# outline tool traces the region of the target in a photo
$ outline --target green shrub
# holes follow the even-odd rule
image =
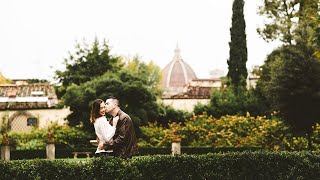
[[[67,126],[58,126],[55,130],[54,138],[55,138],[56,143],[61,145],[63,147],[71,149],[78,148],[87,148],[93,146],[89,143],[91,139],[95,139],[95,135],[91,133],[89,133],[85,131],[80,128]]]
[[[169,124],[167,123],[175,122],[177,123],[184,122],[184,121],[192,116],[192,114],[186,111],[174,109],[172,106],[168,106],[163,104],[161,104],[160,109],[158,120],[156,122],[161,125],[163,126],[167,126]]]
[[[102,179],[100,180],[107,179],[122,179],[122,180],[126,179],[131,180],[136,179],[140,179],[141,175],[137,168],[136,167],[134,162],[131,163],[130,161],[124,161],[123,159],[107,156],[105,157],[94,158],[92,161],[93,167],[93,172],[95,179]]]
[[[181,152],[185,154],[202,154],[220,152],[232,152],[253,151],[262,150],[262,148],[260,147],[237,147],[239,148],[231,147],[222,147],[218,148],[208,147],[181,147]],[[11,150],[10,155],[11,160],[35,159],[37,158],[44,159],[46,158],[46,150]],[[78,152],[92,152],[92,156],[96,149],[97,148],[93,148],[71,149],[64,149],[56,148],[55,153],[55,158],[59,159],[60,158],[72,158],[75,156],[71,153],[75,151]],[[151,155],[167,155],[172,153],[171,151],[171,147],[161,148],[147,147],[141,148],[140,146],[139,150],[139,154],[140,156]],[[84,154],[82,155],[78,155],[79,158],[84,158],[87,156]]]
[[[45,149],[46,145],[48,141],[48,130],[52,135],[51,140],[60,148],[74,149],[81,148],[86,148],[91,147],[90,140],[95,138],[93,134],[84,131],[80,128],[74,127],[70,127],[66,125],[61,126],[57,125],[53,125],[52,127],[47,129],[46,128],[38,129],[32,129],[31,132],[10,132],[9,134],[12,141],[12,148],[19,150]]]
[[[211,94],[210,103],[206,105],[197,104],[194,108],[194,113],[199,116],[205,112],[210,115],[219,118],[222,116],[230,115],[234,115],[245,116],[247,112],[250,112],[253,116],[257,116],[266,114],[266,107],[263,102],[260,102],[256,95],[256,91],[253,89],[248,90],[242,87],[235,88],[231,85],[226,87],[224,86],[218,89],[213,89]]]
[[[287,149],[287,142],[290,137],[288,131],[288,127],[283,124],[279,119],[267,119],[264,117],[236,116],[222,116],[219,120],[206,114],[191,117],[183,123],[169,123],[169,129],[155,124],[149,123],[149,126],[143,127],[141,128],[143,133],[145,134],[144,139],[139,139],[139,145],[143,147],[170,147],[171,143],[173,139],[181,138],[181,142],[183,146],[198,147],[246,147],[259,146],[268,149],[273,149],[280,150]]]
[[[241,152],[213,153],[198,155],[180,155],[174,156],[168,155],[136,156],[130,159],[123,159],[112,157],[103,157],[84,160],[39,160],[41,159],[32,160],[0,161],[0,179],[131,179],[227,179],[246,179],[250,180],[261,179],[275,179],[279,180],[296,179],[319,179],[320,175],[320,156],[319,152],[284,152],[245,151]]]
[[[148,123],[148,126],[139,127],[142,133],[142,137],[139,139],[138,144],[139,147],[167,147],[171,144],[163,137],[165,136],[164,131],[165,128],[163,126],[159,126],[155,124],[157,123]]]
[[[45,143],[46,131],[45,129],[32,129],[31,132],[25,133],[27,132],[12,132],[10,133],[10,137],[14,140],[13,147],[18,150],[40,149],[45,149],[46,141]]]
[[[283,152],[279,153],[257,152],[235,152],[233,153],[225,153],[201,155],[194,155],[190,156],[186,155],[176,156],[162,156],[140,157],[136,160],[139,171],[143,174],[142,179],[314,179],[320,177],[319,154],[307,153],[295,153]]]
[[[56,160],[52,161],[48,160],[34,159],[36,160],[21,160],[6,162],[0,162],[0,169],[4,172],[4,176],[1,176],[0,179],[4,177],[9,179],[75,179],[73,178],[82,179],[92,179],[92,167],[90,167],[92,163],[89,161],[78,161]]]
[[[249,113],[245,116],[223,116],[218,119],[207,114],[196,115],[188,119],[183,123],[177,123],[175,122],[169,123],[167,127],[160,126],[155,123],[150,123],[146,126],[141,128],[144,136],[138,140],[140,147],[170,147],[173,139],[181,139],[182,146],[195,147],[212,147],[216,148],[221,147],[260,147],[269,150],[274,150],[278,151],[283,150],[306,150],[308,146],[307,136],[294,137],[288,126],[278,118],[274,116],[270,119],[261,116],[251,117]],[[316,124],[313,128],[313,133],[312,137],[313,143],[314,150],[320,150],[320,125]]]

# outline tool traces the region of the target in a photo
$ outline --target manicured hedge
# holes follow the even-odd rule
[[[33,159],[40,158],[40,159],[44,158],[45,160],[46,156],[46,150],[11,150],[10,153],[10,159],[14,160]],[[96,149],[91,148],[87,148],[85,149],[55,149],[55,157],[58,158],[73,158],[73,156],[72,152],[76,151],[79,152],[92,152],[93,155]],[[86,157],[86,155],[78,155],[79,158],[84,157]]]
[[[92,164],[91,160],[85,161],[78,161],[56,160],[52,161],[43,159],[36,159],[34,160],[28,160],[6,161],[0,161],[0,179],[6,180],[11,179],[53,179],[93,179],[92,175]]]
[[[182,147],[180,151],[184,154],[203,154],[221,152],[231,152],[252,151],[261,150],[261,148],[259,147],[239,147],[241,148],[227,147],[218,148],[206,147],[195,148],[191,147]],[[46,158],[46,150],[11,150],[10,158],[13,160],[31,159],[40,158]],[[170,155],[171,153],[171,148],[159,148],[145,147],[143,148],[139,148],[139,155]],[[55,157],[58,158],[73,158],[72,152],[76,151],[79,152],[83,151],[84,152],[90,152],[94,153],[96,149],[94,148],[72,149],[64,149],[56,148],[56,153]],[[84,157],[86,157],[86,155],[78,155],[79,158]]]
[[[0,161],[0,179],[131,179],[227,179],[268,179],[275,179],[279,180],[286,179],[319,179],[320,175],[320,152],[279,152],[245,151],[243,152],[213,153],[198,155],[181,155],[177,156],[167,155],[138,156],[124,160],[119,158],[109,157],[95,158],[84,160],[47,160],[43,159],[29,160],[5,161]]]

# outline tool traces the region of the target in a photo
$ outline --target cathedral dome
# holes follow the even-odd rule
[[[184,87],[185,86],[186,86],[188,82],[194,79],[197,79],[196,75],[192,68],[184,61],[183,60],[180,54],[180,49],[177,47],[175,50],[175,54],[172,61],[168,64],[165,67],[162,71],[162,86],[165,90],[166,91],[171,91],[181,92]]]

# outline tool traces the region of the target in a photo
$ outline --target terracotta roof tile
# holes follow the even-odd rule
[[[0,85],[0,109],[22,109],[43,108],[49,108],[53,107],[57,104],[58,100],[54,89],[53,86],[47,83],[43,83],[41,84],[19,85],[12,84]]]

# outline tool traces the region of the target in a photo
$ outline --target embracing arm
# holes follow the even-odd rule
[[[127,117],[125,117],[120,123],[119,121],[118,132],[118,136],[116,137],[108,143],[107,141],[107,146],[111,147],[118,146],[123,146],[125,142],[128,135],[128,133],[127,129],[129,121]]]
[[[96,122],[95,126],[96,134],[100,141],[104,143],[110,141],[114,135],[115,133],[115,127],[111,126],[107,121],[103,121],[101,120],[97,122]]]

